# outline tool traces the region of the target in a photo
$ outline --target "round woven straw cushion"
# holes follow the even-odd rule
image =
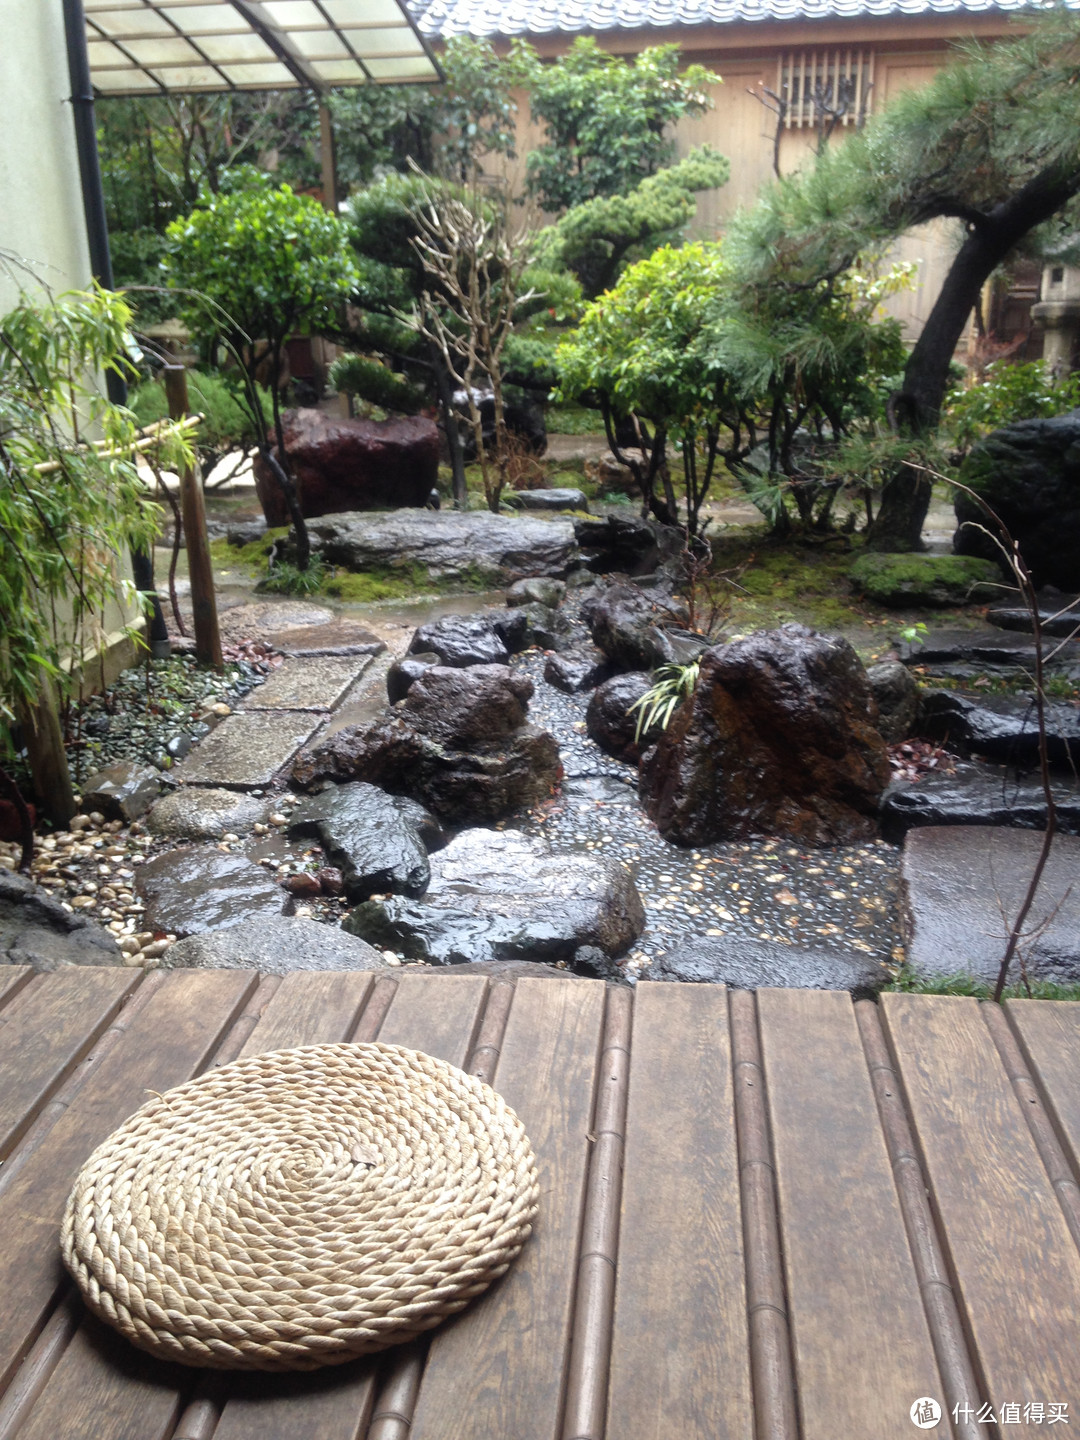
[[[507,1269],[530,1233],[538,1196],[534,1157],[520,1121],[491,1088],[450,1065],[406,1048],[372,1043],[309,1046],[239,1060],[159,1096],[136,1113],[93,1153],[76,1180],[62,1224],[62,1252],[91,1309],[141,1348],[172,1362],[226,1369],[292,1370],[338,1363],[409,1339],[457,1311]]]

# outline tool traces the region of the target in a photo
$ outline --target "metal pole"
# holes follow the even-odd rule
[[[335,147],[331,113],[324,99],[319,98],[321,176],[324,208],[337,215],[338,203]]]
[[[180,494],[191,591],[197,660],[221,670],[223,662],[209,543],[206,527],[203,492],[197,476],[189,466],[183,466],[180,472]],[[163,369],[170,416],[175,420],[181,420],[189,411],[186,371],[182,365],[168,365]]]
[[[73,116],[92,275],[104,289],[114,288],[104,194],[97,143],[93,92],[86,41],[86,27],[82,0],[62,0]],[[148,643],[153,658],[167,658],[171,651],[162,608],[154,587],[152,554],[131,550],[133,578],[137,589],[149,598],[151,607],[148,619]],[[109,400],[118,405],[127,404],[127,387],[122,376],[110,371],[105,377]]]

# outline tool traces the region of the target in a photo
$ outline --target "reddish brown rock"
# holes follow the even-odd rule
[[[438,431],[435,422],[424,417],[403,417],[380,422],[332,417],[312,408],[286,411],[283,419],[285,442],[305,518],[354,511],[424,506],[436,482],[438,466]],[[290,522],[284,496],[262,458],[255,462],[256,489],[268,526],[281,526]]]
[[[697,692],[679,709],[659,742],[641,761],[641,799],[666,840],[690,846],[762,835],[783,835],[814,846],[862,841],[876,833],[879,804],[890,774],[885,744],[876,727],[877,710],[863,666],[848,641],[790,624],[706,651],[702,658]]]

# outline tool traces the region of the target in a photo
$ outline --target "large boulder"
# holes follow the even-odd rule
[[[504,637],[507,632],[504,625],[497,627],[495,616],[481,614],[467,615],[450,614],[418,627],[411,640],[409,654],[435,654],[444,666],[463,668],[476,665],[505,664],[511,652]],[[501,612],[497,618],[503,622],[507,613],[516,615],[521,612]],[[524,632],[524,623],[519,623],[516,630]]]
[[[497,820],[547,797],[562,774],[558,748],[552,734],[525,723],[526,706],[533,684],[502,666],[478,666],[463,670],[437,665],[424,671],[393,711],[370,726],[345,727],[296,761],[293,780],[304,789],[324,781],[364,780],[393,794],[411,796],[431,808],[445,823],[461,825]]]
[[[897,608],[930,607],[949,607],[986,603],[1001,597],[1006,585],[1001,567],[992,559],[969,555],[903,554],[868,553],[859,557],[850,568],[849,575],[854,588],[867,598],[883,606]]]
[[[649,671],[670,663],[686,664],[697,658],[708,645],[704,639],[676,628],[670,608],[660,604],[634,585],[611,585],[590,597],[581,607],[582,618],[588,626],[594,644],[607,655],[615,667],[624,671]]]
[[[66,909],[28,878],[0,868],[0,964],[28,965],[43,972],[71,965],[113,965],[122,963],[122,955],[113,937],[93,922]]]
[[[632,575],[647,575],[655,572],[672,543],[662,528],[655,523],[631,516],[610,515],[602,519],[577,520],[574,527],[578,543],[587,556],[588,569],[600,574],[616,572]]]
[[[579,563],[580,556],[569,519],[500,515],[485,511],[403,509],[381,515],[346,513],[313,521],[309,527],[313,548],[327,563],[355,571],[372,571],[409,578],[424,574],[432,583],[504,587],[526,576],[563,577]]]
[[[934,740],[965,753],[972,753],[1005,763],[1033,767],[1038,764],[1039,737],[1034,700],[1020,696],[997,696],[975,699],[951,690],[931,690],[923,695],[919,714],[919,732],[924,738]],[[1045,706],[1048,756],[1052,766],[1070,767],[1080,761],[1080,712],[1069,702],[1047,701]]]
[[[586,732],[604,753],[632,764],[637,764],[645,750],[658,739],[662,731],[654,725],[638,735],[639,712],[631,710],[652,686],[651,676],[642,672],[633,672],[608,678],[593,691],[586,712]]]
[[[552,854],[543,840],[531,839],[514,832],[467,830],[431,859],[431,884],[422,902],[393,899],[359,905],[343,923],[343,928],[376,946],[437,964],[516,959],[573,962],[577,951],[592,947],[611,957],[623,954],[644,930],[644,910],[629,871],[616,862],[585,854]]]
[[[283,422],[285,445],[304,517],[317,517],[336,513],[424,505],[438,478],[439,438],[435,421],[422,417],[399,417],[382,422],[334,417],[312,408],[285,411]],[[282,526],[291,522],[284,496],[267,463],[260,456],[254,466],[256,489],[268,526]]]
[[[356,782],[331,787],[301,804],[291,815],[288,830],[290,838],[317,838],[332,864],[342,870],[346,897],[354,904],[376,893],[422,894],[429,881],[428,850],[441,844],[444,838],[436,821],[419,803],[400,796],[392,796],[370,784]]]
[[[677,711],[659,741],[642,759],[640,791],[643,804],[666,840],[690,846],[762,835],[783,835],[811,845],[852,843],[875,835],[878,806],[890,775],[886,746],[876,727],[877,711],[864,668],[847,640],[824,636],[794,623],[705,651],[694,697]]]
[[[1018,421],[999,429],[974,446],[961,468],[960,479],[992,508],[1014,537],[1037,586],[1049,584],[1064,590],[1080,590],[1080,409],[1055,417]],[[954,505],[959,526],[953,541],[956,553],[998,560],[999,553],[993,539],[978,527],[987,525],[986,513],[970,496],[958,491]]]
[[[572,648],[560,653],[550,653],[545,661],[544,678],[548,683],[567,694],[576,694],[593,689],[610,676],[610,665],[603,653],[593,646]]]

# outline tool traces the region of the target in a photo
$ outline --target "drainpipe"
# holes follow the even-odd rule
[[[97,144],[93,92],[86,41],[86,29],[82,0],[62,0],[72,105],[83,202],[92,274],[104,289],[114,289],[104,195]],[[154,589],[152,554],[142,551],[131,550],[131,561],[135,586],[150,601],[147,638],[152,658],[167,658],[171,651],[160,601]],[[108,397],[116,405],[127,404],[127,387],[121,376],[111,372],[105,376]]]

